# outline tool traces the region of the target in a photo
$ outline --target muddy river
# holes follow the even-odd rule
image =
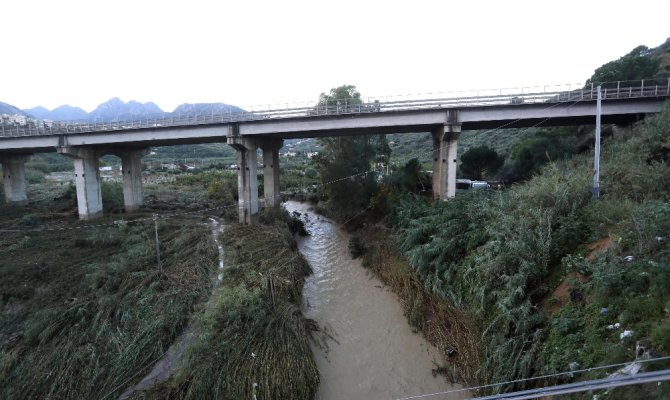
[[[310,236],[298,239],[300,251],[315,271],[307,280],[304,288],[305,314],[316,321],[332,335],[333,339],[328,341],[327,350],[315,345],[313,349],[321,377],[321,385],[317,396],[319,400],[354,399],[396,399],[423,394],[443,392],[460,388],[450,384],[441,376],[434,377],[432,372],[441,362],[438,350],[418,334],[412,333],[396,296],[361,266],[360,260],[353,260],[348,252],[349,235],[328,219],[314,213],[308,204],[290,201],[283,205],[290,212],[297,211],[307,218],[307,226]],[[463,393],[452,393],[427,397],[425,399],[460,399],[470,397]]]

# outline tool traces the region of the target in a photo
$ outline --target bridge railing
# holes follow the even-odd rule
[[[34,136],[155,129],[163,129],[174,127],[223,124],[233,122],[340,115],[438,109],[443,108],[485,107],[493,106],[590,101],[596,100],[598,83],[585,85],[575,84],[500,89],[434,93],[415,95],[372,97],[365,102],[358,101],[353,103],[349,99],[330,101],[323,103],[303,103],[297,107],[288,103],[283,107],[269,105],[248,107],[248,110],[236,111],[231,110],[199,114],[176,114],[141,119],[106,122],[84,121],[65,122],[61,121],[28,121],[23,125],[16,124],[10,125],[0,119],[0,137]],[[609,100],[654,97],[670,97],[670,80],[621,81],[600,83],[604,100]]]

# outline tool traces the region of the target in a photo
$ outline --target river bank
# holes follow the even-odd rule
[[[314,273],[306,279],[304,292],[306,317],[314,319],[333,339],[327,341],[327,348],[312,346],[322,382],[315,398],[322,400],[370,398],[398,398],[425,393],[445,392],[459,388],[446,382],[443,376],[434,374],[443,366],[443,358],[438,349],[412,330],[403,314],[403,308],[394,294],[380,281],[363,268],[360,260],[353,260],[348,250],[350,235],[330,220],[313,212],[308,204],[289,201],[283,205],[290,212],[297,211],[305,222],[310,236],[298,239],[298,248],[312,267]],[[440,397],[447,400],[465,398],[463,392]]]
[[[287,227],[291,223],[285,213],[271,212],[262,214],[257,225],[229,225],[219,237],[224,248],[224,266],[221,283],[214,291],[207,305],[192,317],[194,332],[198,333],[181,359],[176,372],[169,380],[137,394],[132,398],[195,399],[211,398],[226,399],[313,399],[319,384],[319,375],[314,362],[309,342],[317,326],[303,316],[301,309],[304,278],[310,273],[310,267],[297,251],[295,239]]]

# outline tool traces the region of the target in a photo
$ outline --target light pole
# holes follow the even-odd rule
[[[594,201],[599,198],[599,183],[600,161],[600,151],[601,143],[600,145],[601,127],[601,87],[600,84],[597,88],[596,122],[595,138],[594,165],[594,173],[593,196]]]

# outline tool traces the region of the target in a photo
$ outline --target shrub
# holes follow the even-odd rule
[[[124,200],[123,193],[122,184],[118,182],[110,182],[102,181],[101,189],[103,208],[104,213],[118,213],[124,211]]]
[[[366,247],[361,237],[357,235],[353,235],[349,241],[348,248],[353,259],[358,258],[362,256],[366,253]]]
[[[21,226],[34,228],[39,226],[42,223],[40,218],[36,215],[32,214],[28,214],[23,216],[19,219],[17,223]]]
[[[26,169],[25,172],[25,177],[26,183],[31,184],[35,184],[44,183],[46,180],[46,176],[44,172],[34,169]]]
[[[666,320],[665,322],[656,326],[652,328],[650,337],[651,335],[652,344],[660,351],[664,354],[670,353],[670,320]]]

